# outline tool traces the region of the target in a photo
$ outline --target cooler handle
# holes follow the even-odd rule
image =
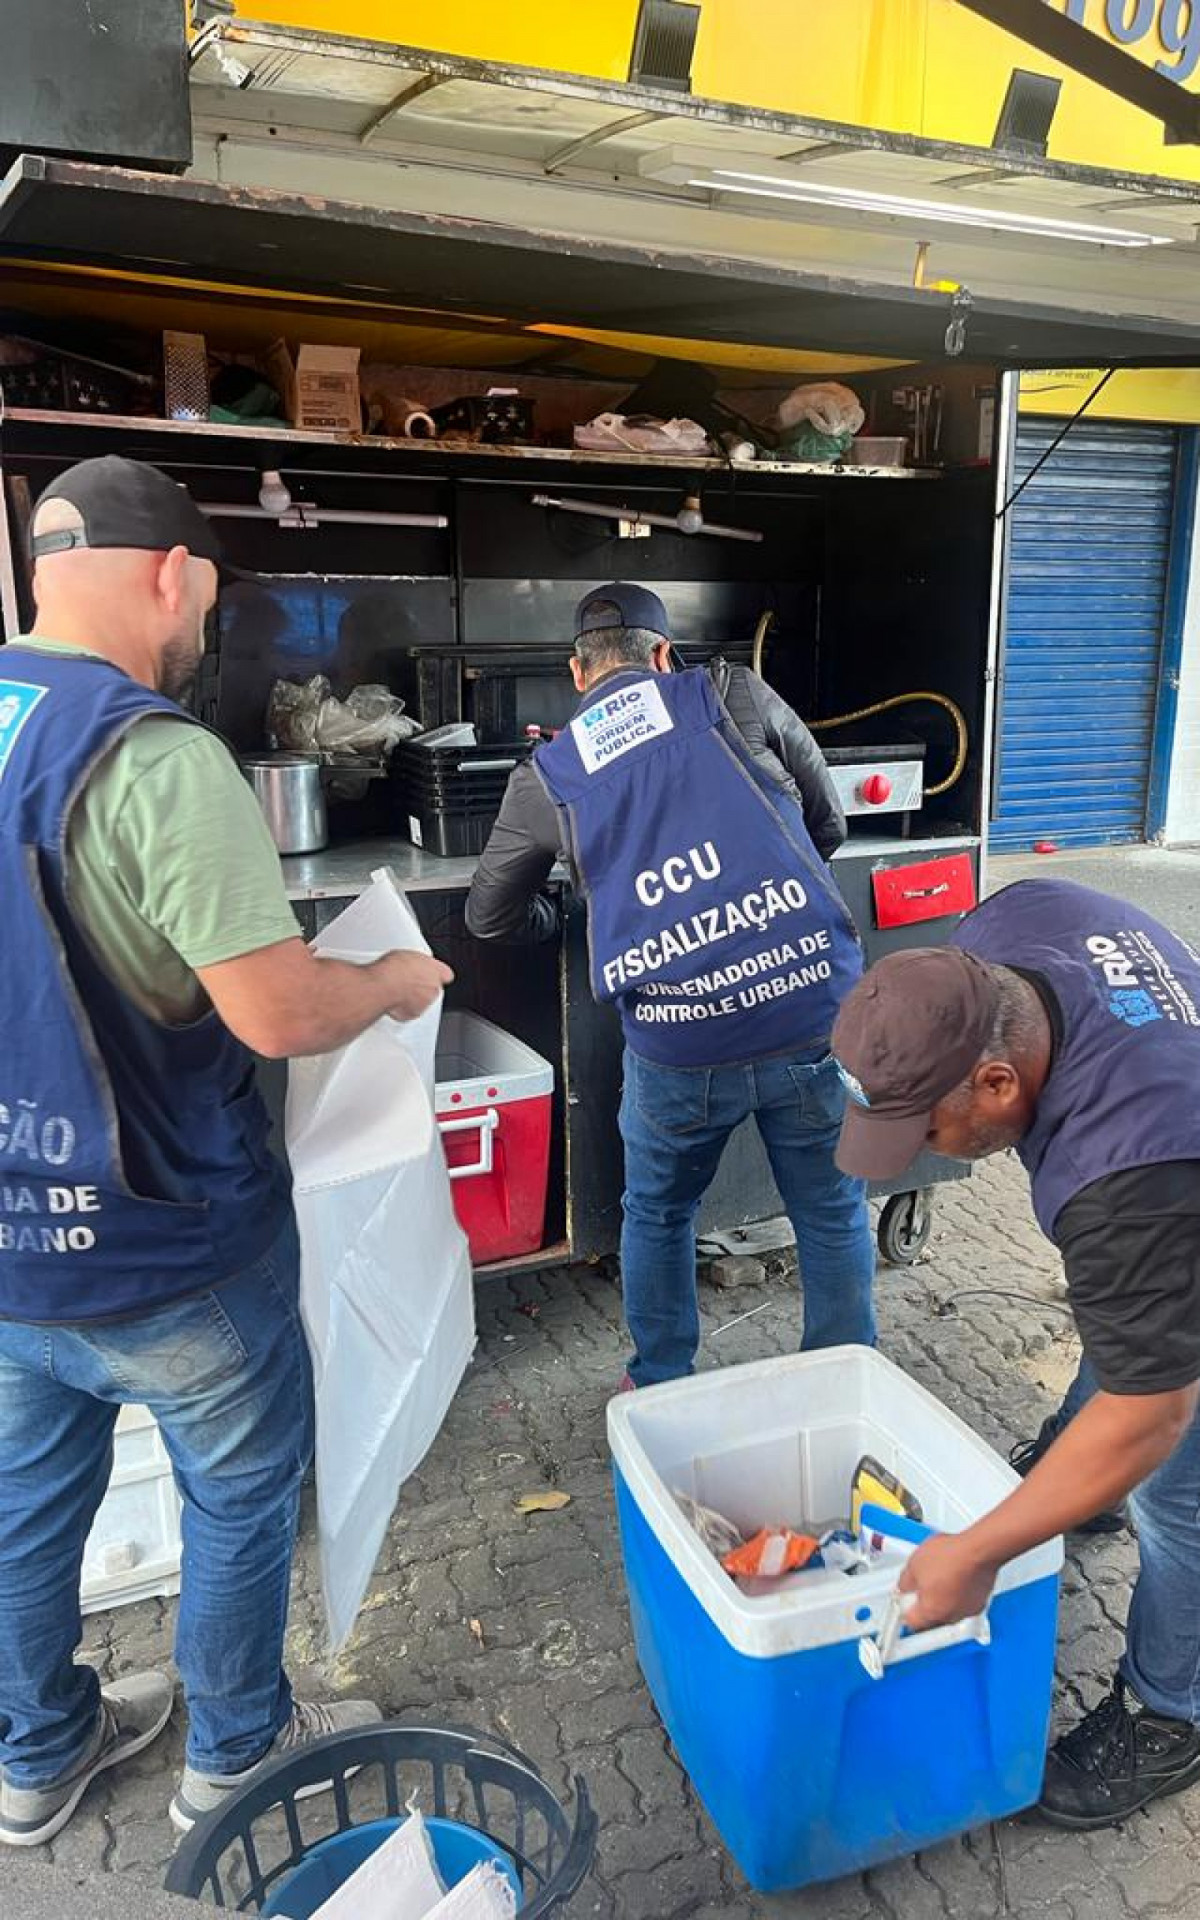
[[[439,1132],[444,1135],[460,1133],[478,1129],[480,1136],[480,1152],[477,1162],[459,1165],[447,1165],[451,1181],[493,1171],[494,1136],[499,1124],[499,1112],[492,1108],[482,1114],[438,1120]]]
[[[916,1596],[896,1589],[892,1594],[878,1636],[864,1635],[859,1642],[859,1660],[872,1679],[883,1679],[886,1667],[970,1641],[987,1648],[991,1643],[990,1622],[986,1611],[958,1622],[902,1636],[903,1619],[915,1603]],[[861,1526],[915,1545],[933,1536],[935,1529],[872,1504],[865,1504],[860,1515]]]
[[[860,1528],[915,1545],[919,1544],[933,1536],[935,1528],[872,1502],[866,1502],[861,1507],[859,1517]]]

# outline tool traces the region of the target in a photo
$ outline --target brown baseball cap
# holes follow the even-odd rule
[[[983,1055],[993,1033],[1000,1002],[1000,988],[988,967],[960,948],[902,950],[881,960],[859,981],[842,1005],[832,1036],[832,1049],[850,1098],[835,1159],[843,1172],[870,1179],[892,1179],[903,1173],[922,1150],[936,1104],[968,1077]]]

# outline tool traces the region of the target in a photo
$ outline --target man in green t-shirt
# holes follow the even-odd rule
[[[301,1480],[312,1449],[312,1382],[298,1304],[299,1245],[284,1174],[270,1158],[250,1050],[275,1058],[334,1050],[384,1015],[408,1020],[429,1007],[451,975],[436,959],[397,951],[366,967],[316,958],[301,939],[266,825],[231,753],[177,705],[195,676],[218,579],[218,551],[209,525],[184,491],[151,466],[108,457],[68,470],[39,500],[31,528],[37,617],[32,632],[0,650],[0,878],[6,903],[0,1020],[0,1843],[27,1847],[54,1837],[97,1774],[149,1745],[169,1719],[174,1691],[166,1674],[135,1674],[104,1688],[91,1667],[76,1662],[82,1550],[111,1468],[113,1427],[122,1402],[146,1403],[158,1418],[183,1501],[184,1563],[176,1651],[189,1716],[186,1766],[170,1812],[181,1831],[220,1805],[266,1760],[329,1732],[380,1719],[372,1702],[296,1703],[281,1664]],[[58,1120],[39,1136],[26,1119],[37,1103]]]

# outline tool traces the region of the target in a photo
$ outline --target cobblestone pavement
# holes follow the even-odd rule
[[[596,1872],[571,1907],[573,1920],[709,1920],[715,1915],[784,1920],[985,1920],[1007,1913],[1042,1920],[1129,1920],[1129,1915],[1200,1917],[1200,1790],[1158,1805],[1120,1830],[1082,1837],[1049,1830],[1030,1815],[833,1886],[769,1900],[750,1891],[728,1858],[666,1744],[631,1650],[606,1458],[603,1408],[624,1363],[616,1286],[603,1271],[576,1270],[481,1289],[479,1354],[432,1455],[405,1492],[356,1633],[341,1657],[323,1666],[311,1531],[307,1526],[298,1568],[289,1653],[300,1692],[372,1693],[390,1713],[472,1725],[507,1736],[565,1789],[570,1768],[586,1775],[603,1821]],[[1069,1376],[1076,1352],[1055,1257],[1032,1223],[1019,1166],[1004,1160],[939,1193],[932,1246],[917,1269],[880,1272],[879,1302],[883,1348],[1001,1449],[1034,1429]],[[48,1854],[61,1866],[160,1877],[171,1851],[166,1805],[182,1742],[178,1725],[154,1749],[98,1784]],[[1125,1540],[1085,1543],[1067,1565],[1060,1637],[1061,1706],[1070,1714],[1098,1698],[1117,1659],[1135,1549]],[[705,1365],[728,1364],[790,1350],[799,1327],[794,1276],[773,1268],[761,1285],[705,1293]],[[86,1651],[110,1675],[168,1659],[174,1605],[152,1602],[86,1622]],[[523,1518],[514,1511],[518,1496],[548,1486],[572,1495],[565,1510]]]
[[[1151,1808],[1121,1829],[1071,1836],[1026,1816],[829,1887],[768,1899],[750,1892],[726,1854],[671,1753],[642,1684],[631,1646],[609,1480],[603,1411],[625,1359],[616,1283],[604,1271],[572,1270],[480,1289],[478,1355],[433,1452],[404,1494],[356,1632],[340,1658],[323,1663],[311,1522],[304,1529],[290,1633],[290,1663],[300,1693],[371,1693],[392,1716],[477,1726],[512,1740],[565,1792],[572,1769],[585,1774],[603,1822],[596,1871],[572,1905],[570,1920],[999,1920],[1006,1914],[1025,1920],[1200,1920],[1200,1788]],[[980,1167],[971,1181],[939,1190],[932,1244],[918,1268],[880,1273],[878,1299],[882,1347],[999,1449],[1032,1432],[1070,1379],[1077,1353],[1056,1257],[1031,1220],[1022,1170],[1008,1158]],[[47,1855],[77,1878],[100,1868],[160,1881],[172,1848],[165,1809],[183,1749],[179,1720],[146,1755],[100,1781]],[[1117,1662],[1136,1549],[1126,1537],[1081,1543],[1067,1564],[1059,1625],[1060,1720],[1096,1703]],[[724,1365],[792,1350],[799,1332],[795,1276],[775,1266],[762,1284],[704,1293],[704,1365]],[[1193,936],[1200,858],[1136,849],[1125,855],[1062,857],[1054,871],[1142,899]],[[169,1660],[174,1604],[150,1603],[88,1620],[84,1650],[108,1676]],[[565,1510],[523,1518],[514,1509],[519,1496],[549,1486],[572,1495]],[[992,886],[1050,867],[1011,860],[993,863]]]

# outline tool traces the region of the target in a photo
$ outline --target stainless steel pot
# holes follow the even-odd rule
[[[243,757],[242,768],[257,797],[280,855],[314,852],[326,847],[328,837],[326,807],[318,756],[297,753],[277,752]]]

